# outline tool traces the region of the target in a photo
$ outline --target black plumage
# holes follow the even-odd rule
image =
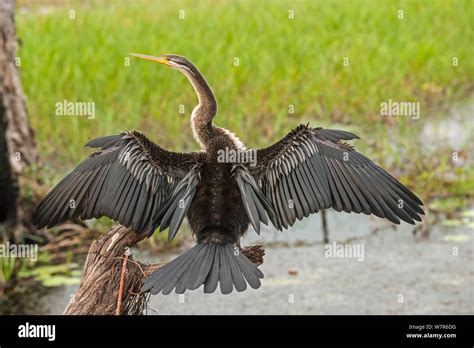
[[[244,154],[252,153],[232,133],[214,125],[212,121],[217,111],[217,103],[210,87],[194,65],[183,57],[172,55],[157,57],[137,55],[141,58],[159,62],[179,70],[190,80],[200,100],[191,117],[195,137],[202,148],[201,152],[179,153],[164,150],[136,130],[90,140],[85,146],[99,149],[82,162],[53,189],[38,206],[33,221],[39,228],[50,227],[69,219],[89,219],[106,215],[140,234],[152,235],[156,229],[167,230],[169,241],[175,237],[184,219],[188,219],[190,227],[197,240],[196,245],[155,272],[146,279],[142,291],[169,294],[173,289],[178,293],[204,286],[204,293],[214,292],[218,287],[226,295],[234,290],[243,291],[248,287],[258,288],[263,274],[241,251],[239,241],[250,225],[260,234],[260,222],[267,225],[270,221],[278,230],[286,229],[299,220],[323,209],[332,208],[337,211],[372,214],[398,224],[401,220],[412,224],[420,220],[423,213],[421,200],[384,170],[356,151],[346,141],[360,139],[352,133],[301,125],[272,146],[255,151],[256,163],[221,158],[222,151]]]
[[[301,125],[276,144],[257,151],[257,166],[249,168],[251,174],[261,183],[261,187],[270,201],[274,202],[274,209],[281,219],[284,227],[290,226],[309,212],[314,213],[321,209],[332,208],[338,211],[372,214],[399,224],[401,220],[411,224],[421,220],[423,213],[421,200],[393,177],[364,156],[354,150],[355,149],[341,140],[359,139],[356,135],[347,132],[317,128],[312,128],[307,125]],[[284,202],[291,200],[295,204],[294,214]]]
[[[160,223],[155,218],[161,206],[173,191],[186,178],[186,174],[199,164],[201,153],[180,154],[167,151],[162,149],[148,140],[143,134],[137,131],[128,131],[115,136],[108,136],[92,140],[86,146],[97,146],[101,148],[80,164],[55,187],[38,206],[34,218],[34,222],[39,228],[46,227],[51,227],[72,218],[91,219],[106,215],[126,226],[130,226],[138,233],[153,233]],[[173,174],[168,170],[174,167]]]

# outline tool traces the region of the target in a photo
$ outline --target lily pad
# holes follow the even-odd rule
[[[474,218],[474,209],[470,209],[472,210],[467,210],[463,211],[461,215],[464,217],[470,217]]]
[[[76,277],[58,276],[54,276],[49,278],[42,280],[42,284],[46,287],[55,287],[65,285],[78,285],[80,282],[80,278]]]
[[[448,234],[443,237],[443,240],[447,241],[458,242],[462,242],[470,240],[470,238],[468,235],[464,234]]]
[[[443,226],[459,226],[463,224],[463,221],[459,219],[445,219],[447,220],[443,220],[442,223]]]

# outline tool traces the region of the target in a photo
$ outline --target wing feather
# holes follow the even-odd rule
[[[292,226],[296,221],[322,209],[332,208],[338,211],[372,214],[398,224],[402,220],[411,224],[421,220],[423,214],[422,201],[411,191],[385,171],[343,141],[360,138],[356,135],[343,131],[310,127],[302,124],[278,142],[271,146],[257,151],[257,166],[249,167],[249,171],[265,194],[274,211],[284,227]],[[294,203],[292,210],[289,206],[290,200]]]
[[[99,148],[56,185],[37,207],[33,221],[39,228],[50,227],[67,220],[79,217],[83,219],[97,218],[105,215],[128,227],[132,227],[138,233],[152,233],[160,223],[155,217],[162,205],[188,173],[194,169],[195,174],[202,158],[200,153],[183,154],[167,151],[152,142],[138,131],[128,131],[119,134],[99,138],[89,141],[86,146]],[[183,213],[172,214],[174,234],[183,220]],[[199,179],[199,175],[194,176],[194,185]]]

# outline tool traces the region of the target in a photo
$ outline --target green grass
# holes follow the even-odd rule
[[[422,112],[445,106],[471,95],[474,85],[474,62],[472,52],[474,14],[472,1],[253,1],[225,2],[208,0],[197,3],[193,1],[152,1],[92,2],[54,7],[46,14],[40,14],[35,5],[17,13],[17,29],[23,45],[19,52],[23,86],[28,99],[28,108],[43,160],[61,172],[69,169],[89,153],[81,146],[91,138],[134,128],[145,132],[150,138],[166,148],[181,151],[196,150],[188,117],[197,101],[186,78],[177,72],[159,65],[131,58],[129,67],[123,63],[129,52],[152,54],[175,53],[187,56],[199,67],[213,88],[219,102],[216,124],[232,129],[249,146],[264,146],[277,140],[302,121],[327,127],[336,124],[344,129],[357,131],[362,138],[375,138],[375,142],[359,142],[358,146],[380,162],[405,163],[398,149],[389,144],[390,137],[415,160],[425,155],[416,151],[417,141],[406,141],[415,138],[426,119],[394,118],[391,125],[380,115],[380,103],[389,99],[403,101],[420,101]],[[96,119],[55,116],[55,103],[63,101],[93,101],[96,105]],[[418,179],[421,171],[408,172],[408,179]],[[295,105],[295,114],[288,114],[289,104]],[[69,10],[75,10],[76,20],[69,19]],[[342,66],[344,56],[350,59],[349,67]],[[295,19],[288,19],[288,10],[294,10]],[[459,65],[453,68],[452,57],[458,57]],[[180,104],[185,106],[185,116],[178,112]],[[399,8],[404,11],[404,19],[397,18]],[[234,66],[234,57],[240,58],[240,66]],[[185,10],[185,19],[179,19],[180,10]]]

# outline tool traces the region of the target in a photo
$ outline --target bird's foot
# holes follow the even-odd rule
[[[263,258],[265,254],[265,251],[261,245],[250,246],[242,248],[241,249],[240,244],[237,244],[237,245],[241,251],[241,253],[245,255],[249,260],[257,266],[261,265],[263,262]]]

